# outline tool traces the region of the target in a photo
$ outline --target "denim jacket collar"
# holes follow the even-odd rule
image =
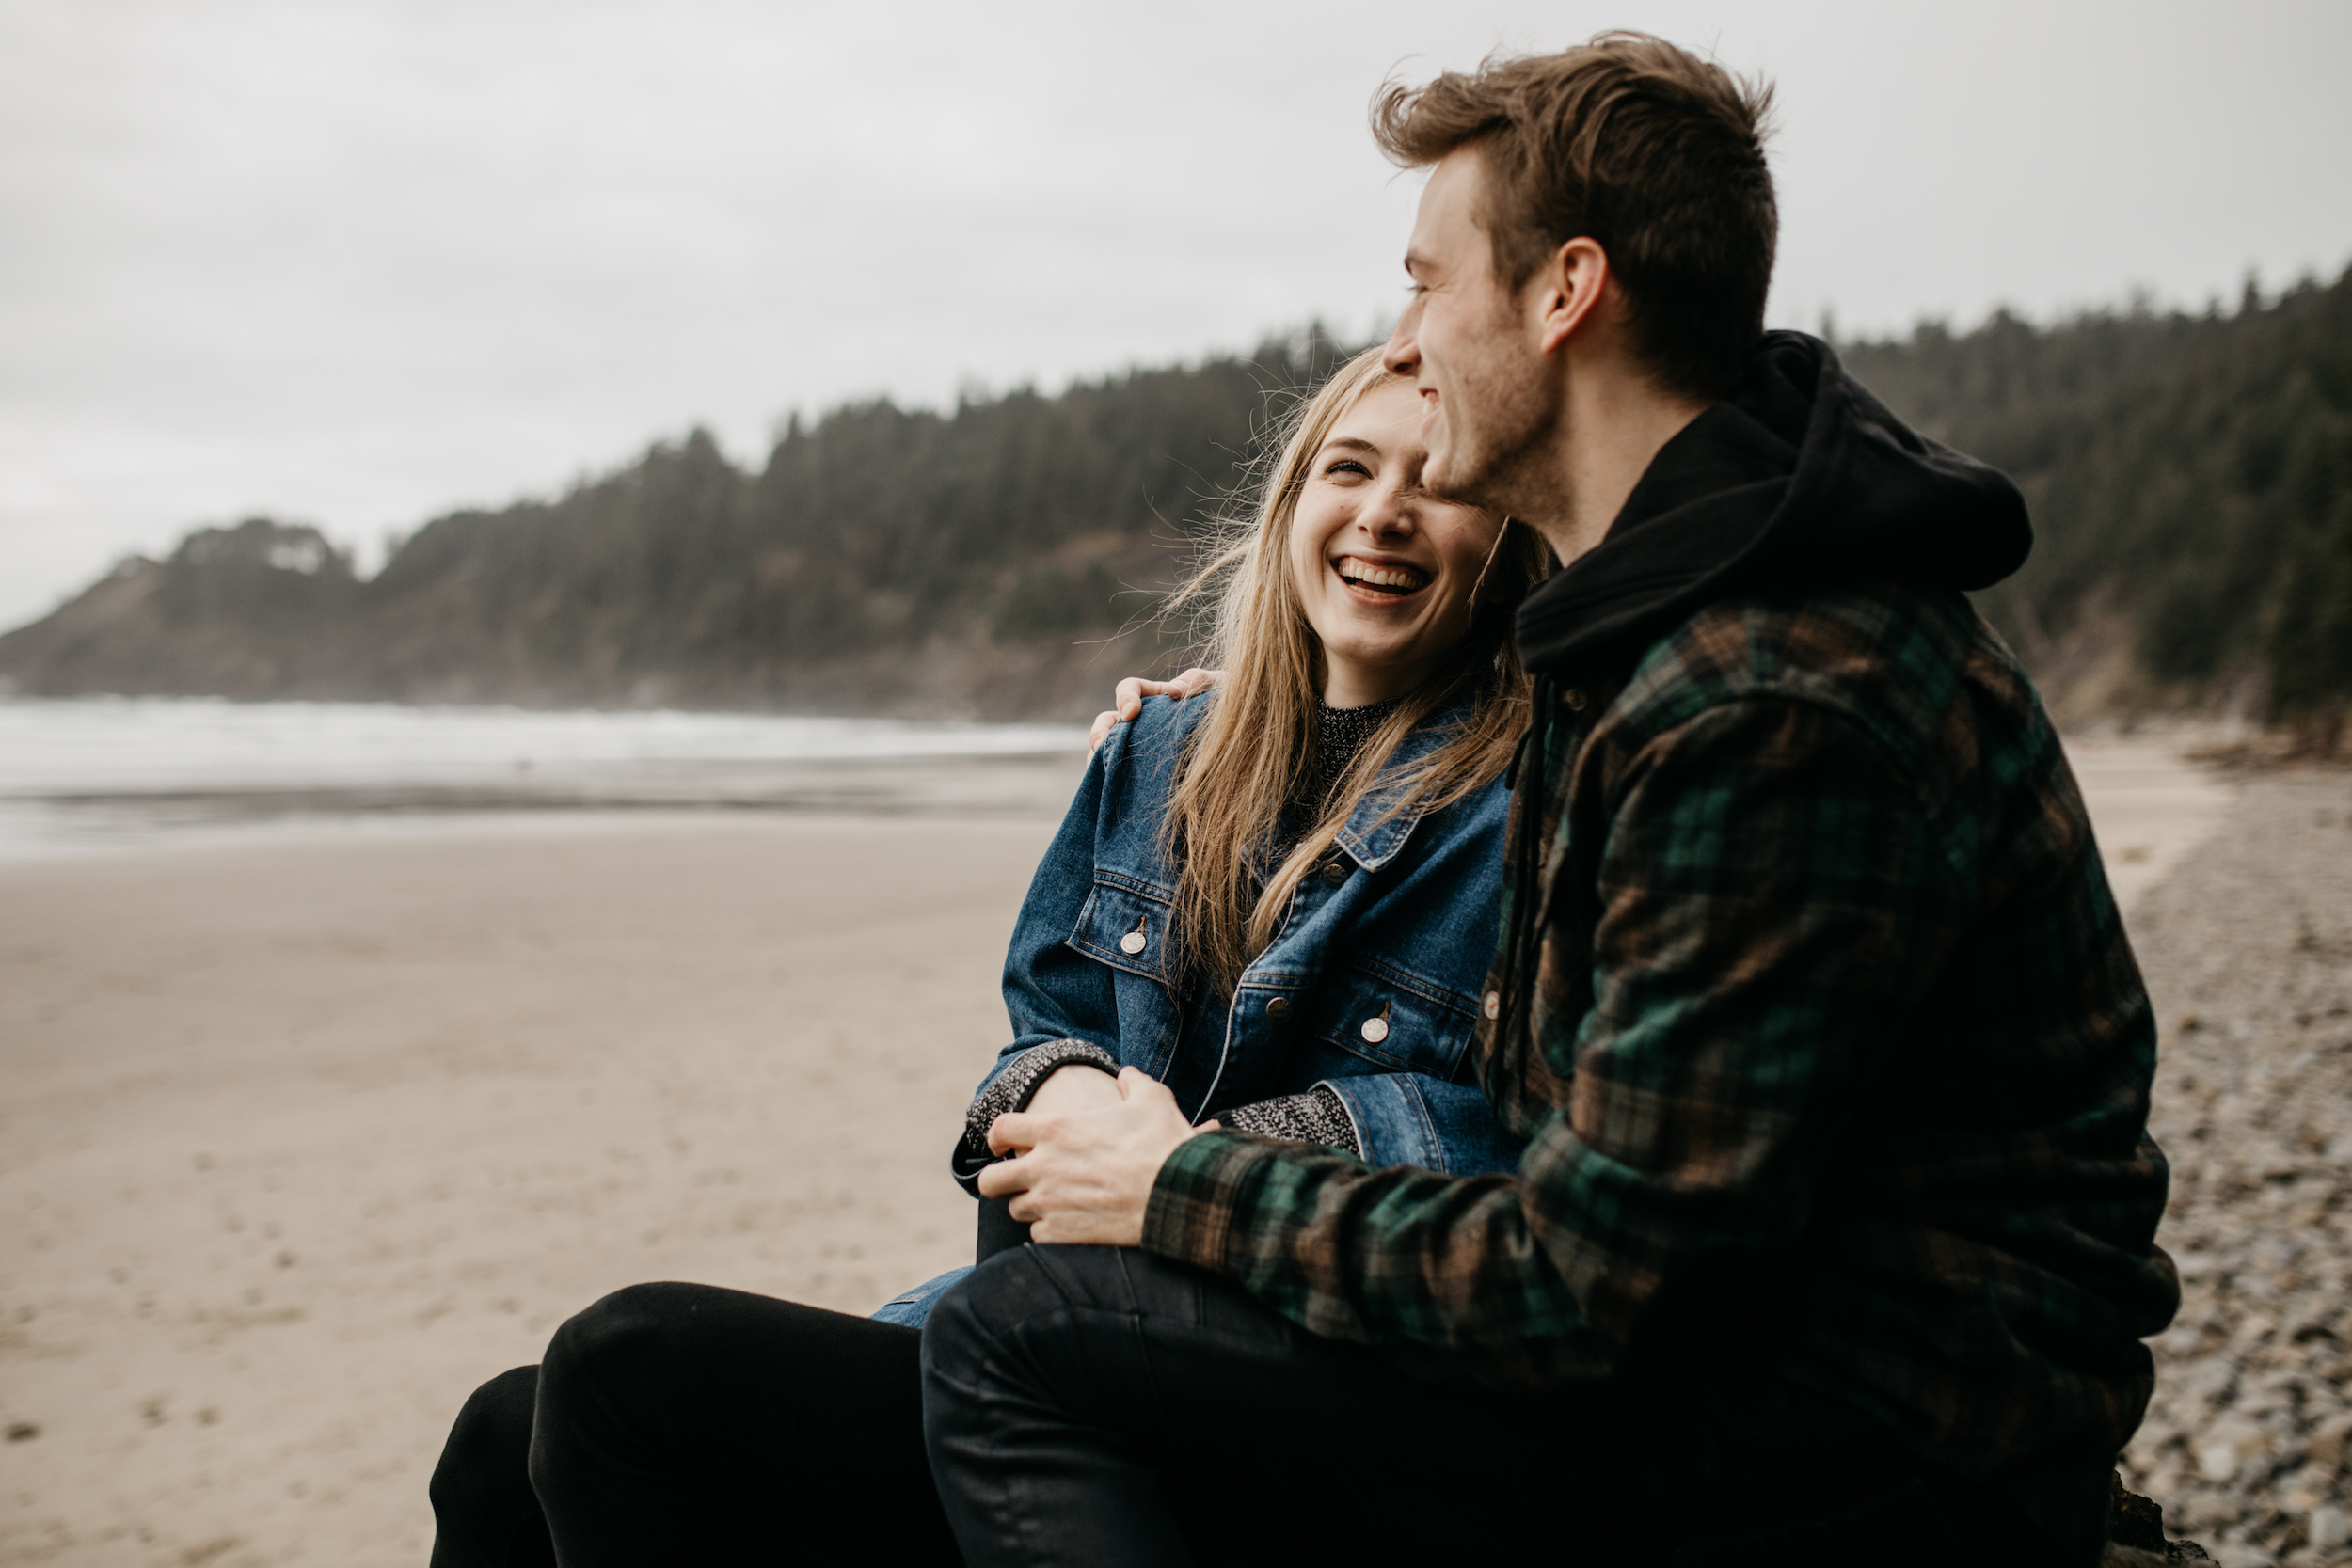
[[[1391,811],[1402,792],[1403,779],[1409,769],[1453,737],[1460,724],[1467,722],[1473,709],[1470,704],[1461,701],[1431,713],[1402,738],[1379,777],[1366,792],[1335,841],[1364,870],[1376,870],[1404,848],[1420,819],[1429,809],[1425,800],[1398,811]]]

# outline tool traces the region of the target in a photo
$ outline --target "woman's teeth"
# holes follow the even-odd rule
[[[1411,566],[1375,563],[1345,556],[1335,562],[1335,569],[1342,578],[1359,586],[1400,595],[1411,594],[1426,585],[1428,575]]]

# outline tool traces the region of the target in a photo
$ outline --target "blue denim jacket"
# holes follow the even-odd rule
[[[1175,875],[1159,839],[1182,740],[1214,698],[1152,699],[1104,740],[1032,880],[1009,951],[1002,987],[1015,1035],[979,1087],[1031,1047],[1070,1037],[1089,1042],[1164,1081],[1194,1121],[1226,1109],[1328,1084],[1348,1111],[1364,1160],[1376,1166],[1409,1164],[1457,1175],[1516,1170],[1520,1148],[1501,1127],[1472,1073],[1469,1048],[1495,942],[1508,793],[1500,780],[1441,812],[1408,809],[1381,821],[1392,795],[1382,785],[1443,741],[1458,713],[1437,714],[1411,732],[1351,816],[1323,871],[1301,879],[1280,930],[1242,973],[1230,1006],[1202,981],[1179,1001],[1167,970],[1168,916]],[[877,1316],[911,1323],[961,1272],[895,1300]]]

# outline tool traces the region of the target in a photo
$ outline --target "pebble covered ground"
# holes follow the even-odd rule
[[[2231,819],[2129,911],[2130,929],[2161,1023],[2161,1058],[2152,1123],[2173,1165],[2172,1197],[2160,1239],[2181,1268],[2185,1302],[2174,1325],[2154,1343],[2159,1380],[2153,1404],[2125,1458],[2126,1483],[2162,1504],[2170,1531],[2201,1540],[2225,1568],[2349,1566],[2352,1562],[2352,771],[2306,769],[2249,777]]]

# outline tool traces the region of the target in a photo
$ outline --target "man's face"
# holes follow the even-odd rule
[[[1423,482],[1434,496],[1522,515],[1520,462],[1555,427],[1561,397],[1551,363],[1539,350],[1539,329],[1527,298],[1541,286],[1540,274],[1526,289],[1510,290],[1496,274],[1489,234],[1474,215],[1485,174],[1483,160],[1475,146],[1457,149],[1436,166],[1422,197],[1405,263],[1412,280],[1412,299],[1388,344],[1389,368],[1414,380],[1425,408],[1422,436],[1429,454]]]

